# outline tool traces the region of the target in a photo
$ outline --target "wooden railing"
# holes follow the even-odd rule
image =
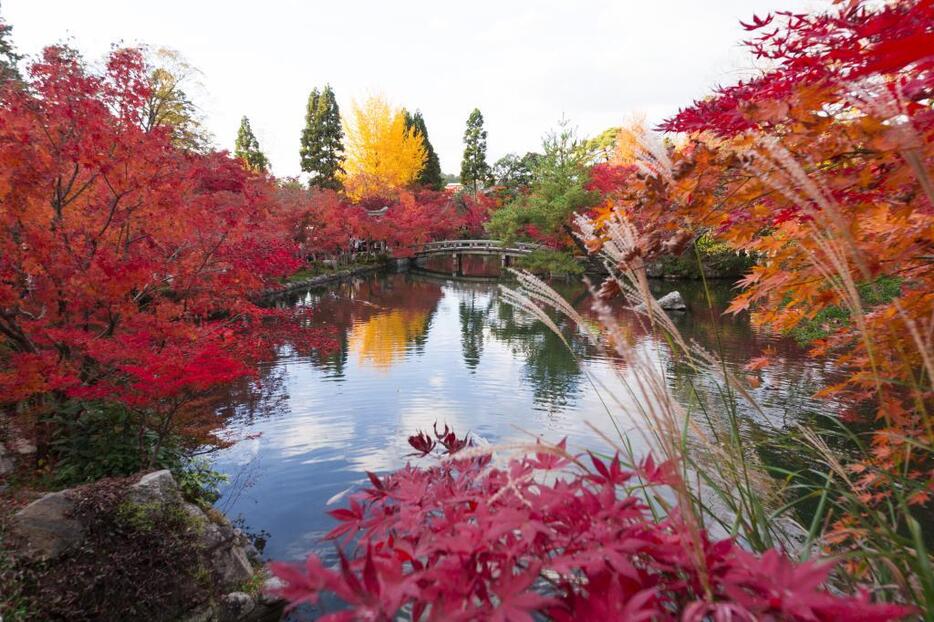
[[[447,240],[423,244],[415,249],[416,256],[441,253],[456,253],[512,255],[526,255],[536,250],[545,248],[539,244],[520,242],[515,242],[507,244],[497,240]]]

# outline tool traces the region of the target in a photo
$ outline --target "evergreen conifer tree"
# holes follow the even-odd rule
[[[435,190],[439,190],[444,186],[439,159],[429,140],[426,125],[422,114],[419,110],[412,114],[405,110],[405,115],[406,127],[420,136],[424,144],[426,152],[426,160],[425,165],[416,181],[417,184]]]
[[[486,161],[486,143],[487,133],[483,126],[484,121],[482,114],[478,109],[473,109],[467,121],[467,125],[464,135],[465,148],[461,168],[461,183],[475,193],[489,182],[491,171]]]
[[[256,172],[267,172],[269,167],[269,162],[267,158],[260,149],[258,141],[252,131],[248,118],[244,116],[241,121],[236,140],[234,154],[238,159],[242,160],[247,168]]]
[[[6,23],[0,17],[0,86],[10,80],[20,80],[21,76],[18,69],[17,64],[22,57],[17,54],[10,38],[12,27]]]
[[[302,132],[300,153],[302,170],[310,174],[309,184],[320,188],[341,189],[341,184],[339,176],[345,172],[343,166],[344,155],[343,134],[339,109],[334,93],[330,86],[326,85],[323,90],[313,89],[309,96],[306,111],[306,125]]]

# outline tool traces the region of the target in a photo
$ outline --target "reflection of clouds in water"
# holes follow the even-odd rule
[[[434,398],[423,396],[416,396],[408,399],[402,399],[398,404],[397,424],[391,429],[385,429],[385,436],[378,437],[374,443],[349,458],[356,469],[361,471],[384,472],[401,467],[411,458],[407,455],[413,451],[406,439],[421,430],[431,434],[435,422],[441,429],[446,424],[451,427],[460,435],[466,433],[469,428],[463,414],[463,409],[453,402],[441,402]]]
[[[257,482],[232,508],[233,515],[242,512],[251,526],[272,532],[268,554],[276,559],[301,558],[309,549],[330,556],[334,548],[318,539],[336,524],[327,514],[329,498],[366,483],[364,471],[384,473],[416,460],[406,438],[420,429],[430,432],[433,424],[453,426],[457,434],[475,433],[495,445],[533,442],[537,436],[552,444],[567,436],[569,450],[577,454],[587,449],[610,453],[614,450],[590,426],[615,445],[623,444],[606,407],[638,456],[644,455],[648,446],[639,404],[649,402],[631,366],[622,355],[607,358],[586,345],[571,325],[565,330],[581,366],[543,325],[500,304],[494,285],[434,281],[428,284],[406,275],[390,275],[359,286],[357,303],[349,302],[351,288],[338,288],[321,297],[319,316],[342,331],[341,377],[336,379],[328,362],[284,351],[272,368],[284,376],[274,413],[238,418],[237,437],[260,432],[261,438],[244,441],[219,457],[228,473],[263,467]],[[758,354],[764,344],[739,321],[696,311],[680,319],[686,338],[696,337],[710,349],[722,340],[730,368],[739,373],[748,356]],[[676,397],[687,407],[692,403],[692,384],[711,394],[713,374],[690,372],[673,363],[653,336],[627,312],[620,312],[620,341],[644,354],[670,380]],[[757,391],[781,418],[789,408],[788,390],[811,370],[818,376],[832,371],[809,362],[802,365],[801,354],[778,347],[788,362],[762,371],[763,387]],[[246,391],[232,393],[227,407],[232,413],[248,409]],[[716,335],[710,317],[724,323]],[[750,425],[762,419],[750,414]]]
[[[239,442],[225,452],[225,460],[230,463],[239,466],[243,466],[250,463],[255,460],[260,451],[261,438],[250,438]]]
[[[280,559],[297,561],[303,560],[308,556],[309,552],[318,549],[328,530],[311,530],[295,535],[284,549]]]

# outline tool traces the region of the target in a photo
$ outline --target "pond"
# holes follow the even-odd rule
[[[366,471],[385,473],[412,460],[406,437],[437,422],[493,443],[542,437],[552,442],[568,436],[569,449],[604,448],[606,444],[589,425],[615,436],[605,402],[609,403],[621,429],[630,434],[638,423],[594,386],[616,389],[614,372],[622,363],[595,350],[568,324],[563,327],[574,354],[549,329],[503,302],[496,282],[453,279],[445,275],[412,272],[362,277],[327,288],[294,294],[279,304],[312,306],[318,321],[336,330],[341,349],[325,357],[284,349],[259,369],[261,382],[232,387],[225,406],[232,414],[228,432],[240,441],[217,456],[216,467],[230,476],[217,505],[231,517],[241,517],[251,530],[267,534],[266,558],[298,561],[312,551],[331,558],[335,547],[321,537],[336,524],[327,514],[347,491],[366,482]],[[750,433],[786,425],[813,405],[808,397],[828,370],[805,356],[795,343],[753,330],[746,318],[721,315],[731,291],[727,283],[712,284],[713,309],[708,306],[701,282],[663,282],[652,284],[657,296],[677,288],[690,308],[674,318],[685,337],[721,354],[736,371],[770,345],[780,363],[768,369],[755,393],[764,412],[747,412]],[[619,317],[634,344],[653,348],[653,338],[629,311],[620,308]],[[577,282],[558,282],[553,285],[586,316],[590,303],[586,288]],[[683,369],[668,363],[669,378],[678,398],[688,399]],[[696,385],[710,385],[714,380],[697,374],[689,380]]]

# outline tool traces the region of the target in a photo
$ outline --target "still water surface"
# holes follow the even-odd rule
[[[241,441],[218,456],[216,467],[230,476],[218,506],[233,517],[241,516],[251,530],[269,533],[264,556],[271,559],[302,560],[310,550],[331,558],[334,546],[320,539],[336,522],[327,515],[328,501],[365,482],[365,471],[381,473],[401,466],[410,459],[406,436],[435,423],[452,425],[460,434],[469,431],[492,443],[541,437],[555,442],[566,436],[571,448],[606,447],[587,423],[615,435],[604,402],[594,386],[617,388],[614,371],[625,364],[594,351],[570,326],[564,325],[574,355],[541,323],[523,315],[502,301],[496,283],[458,280],[445,276],[410,273],[372,276],[292,296],[280,304],[313,306],[318,321],[338,332],[339,352],[323,357],[286,348],[260,368],[261,390],[254,385],[232,387],[225,407],[234,413],[228,432]],[[675,317],[684,336],[720,353],[737,370],[769,344],[778,351],[779,364],[769,369],[755,393],[765,414],[746,412],[751,434],[786,425],[799,413],[814,406],[807,397],[826,370],[804,356],[794,343],[754,331],[746,319],[721,316],[731,290],[727,284],[714,285],[714,309],[708,307],[701,285],[695,282],[656,283],[656,296],[678,288],[691,308]],[[656,350],[654,339],[627,310],[618,313],[633,345]],[[586,317],[590,302],[583,285],[561,282],[555,285]],[[689,400],[685,372],[669,362],[669,378],[678,399]],[[609,399],[620,426],[640,446],[635,420]],[[694,375],[692,383],[710,388],[713,379]]]

